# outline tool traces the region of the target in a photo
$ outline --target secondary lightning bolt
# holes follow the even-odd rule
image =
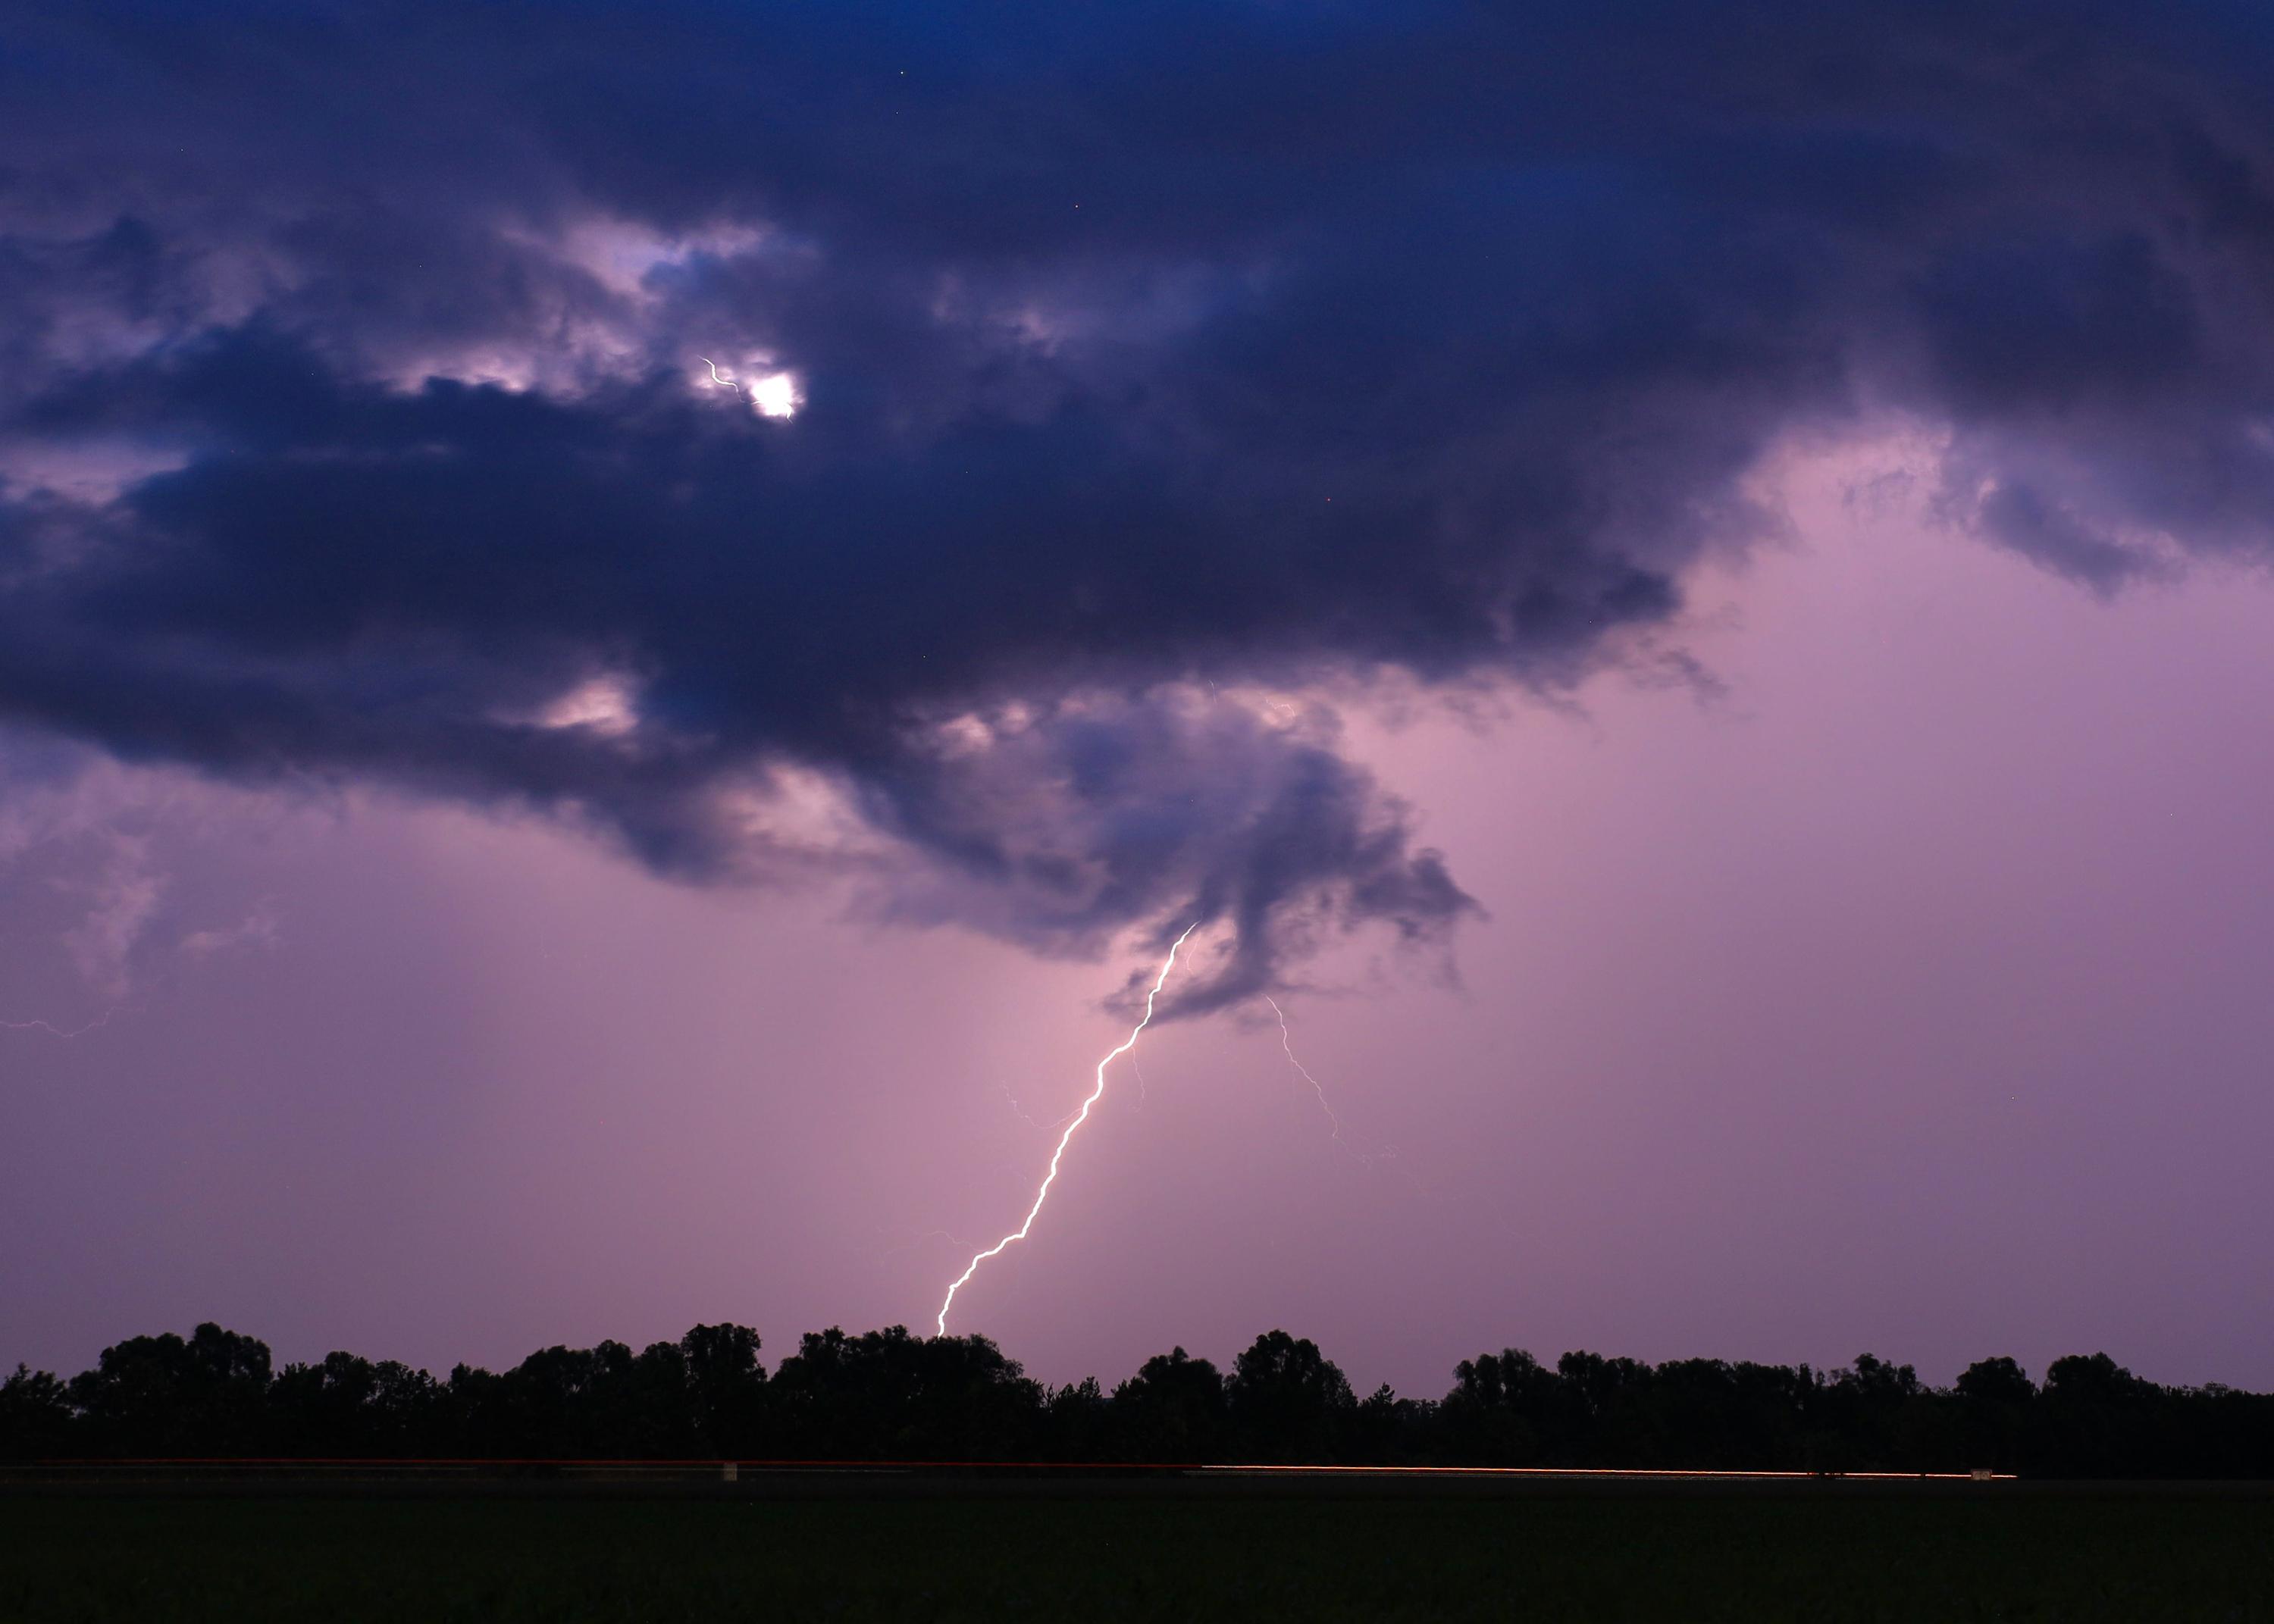
[[[1046,1123],[1036,1119],[1025,1110],[1015,1095],[1012,1094],[1006,1082],[999,1086],[1004,1097],[1013,1114],[1028,1125],[1042,1132],[1047,1132],[1062,1125],[1074,1114],[1072,1110],[1055,1120]]]
[[[1264,999],[1274,1011],[1282,1033],[1283,1049],[1291,1066],[1312,1087],[1320,1107],[1331,1124],[1331,1139],[1359,1162],[1362,1166],[1371,1168],[1375,1161],[1394,1154],[1388,1147],[1371,1154],[1360,1152],[1345,1138],[1343,1122],[1331,1107],[1322,1086],[1301,1062],[1293,1050],[1287,1021],[1283,1010],[1268,994]]]
[[[936,1333],[945,1336],[946,1318],[959,1290],[970,1281],[982,1263],[998,1255],[1013,1243],[1026,1239],[1058,1176],[1062,1157],[1072,1139],[1087,1120],[1105,1089],[1107,1067],[1115,1060],[1129,1053],[1153,1017],[1156,997],[1173,968],[1179,950],[1200,921],[1194,921],[1173,943],[1147,996],[1144,1015],[1121,1043],[1101,1059],[1096,1069],[1094,1086],[1060,1136],[1034,1201],[1020,1227],[989,1248],[975,1255],[964,1271],[948,1288],[936,1320]]]
[[[17,1031],[40,1030],[61,1039],[75,1038],[109,1025],[115,1011],[106,1011],[102,1017],[78,1028],[64,1030],[44,1019],[34,1019],[26,1021],[0,1021],[0,1030]]]
[[[710,370],[712,381],[715,385],[725,387],[740,395],[742,387],[729,377],[722,376],[713,362],[705,357],[698,357]]]
[[[1344,1138],[1342,1122],[1329,1102],[1322,1086],[1315,1077],[1304,1066],[1292,1049],[1291,1036],[1284,1010],[1267,994],[1265,1002],[1273,1009],[1282,1034],[1283,1049],[1291,1064],[1312,1087],[1321,1109],[1331,1124],[1331,1138],[1336,1143],[1347,1145]]]

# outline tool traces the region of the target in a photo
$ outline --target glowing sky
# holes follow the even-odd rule
[[[1842,1361],[1866,1348],[1943,1380],[1972,1357],[2106,1349],[2151,1378],[2274,1385],[2263,1267],[2274,965],[2274,583],[2269,583],[2274,35],[2239,10],[2052,8],[1748,8],[1742,29],[1643,5],[1583,24],[1517,8],[1175,9],[1044,21],[900,10],[569,6],[541,41],[493,14],[405,6],[8,13],[0,124],[0,1358],[75,1369],[117,1337],[215,1317],[304,1358],[338,1346],[439,1365],[734,1318],[782,1351],[802,1329],[930,1320],[948,1281],[1027,1211],[1057,1135],[1186,923],[1193,959],[1072,1148],[1041,1223],[963,1289],[955,1313],[1051,1380],[1119,1375],[1175,1342],[1221,1358],[1271,1324],[1316,1338],[1357,1381],[1429,1395],[1488,1347]],[[1283,1049],[1274,998],[1344,1133]]]

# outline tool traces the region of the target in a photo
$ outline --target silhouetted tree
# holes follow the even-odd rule
[[[493,1396],[501,1410],[500,1422],[511,1455],[584,1456],[609,1453],[607,1434],[615,1432],[605,1412],[610,1388],[623,1387],[633,1356],[628,1345],[606,1339],[590,1350],[557,1346],[536,1351],[503,1375]]]
[[[440,1384],[425,1372],[339,1351],[271,1376],[269,1350],[258,1341],[205,1323],[186,1339],[170,1334],[120,1342],[69,1382],[20,1366],[0,1385],[0,1458],[200,1455],[752,1458],[1219,1462],[1230,1460],[1925,1470],[1984,1465],[2042,1476],[2274,1476],[2274,1397],[2217,1387],[2168,1388],[2136,1377],[2103,1353],[2055,1360],[2040,1391],[2010,1357],[1971,1365],[1948,1390],[1927,1387],[1912,1369],[1864,1354],[1840,1371],[1690,1358],[1657,1365],[1569,1351],[1551,1369],[1515,1348],[1461,1363],[1442,1402],[1402,1399],[1385,1386],[1358,1402],[1342,1373],[1313,1343],[1272,1330],[1239,1356],[1230,1379],[1180,1347],[1149,1359],[1109,1395],[1095,1379],[1047,1391],[984,1336],[915,1338],[901,1326],[851,1336],[840,1328],[807,1335],[769,1380],[755,1331],[734,1325],[696,1326],[677,1342],[541,1349],[501,1374],[460,1365]]]
[[[1052,1390],[1047,1396],[1043,1432],[1043,1459],[1070,1462],[1098,1462],[1123,1458],[1113,1437],[1113,1404],[1094,1376]]]
[[[1651,1381],[1650,1367],[1630,1358],[1605,1357],[1581,1350],[1562,1355],[1556,1368],[1568,1400],[1562,1407],[1572,1430],[1588,1440],[1595,1454],[1595,1463],[1631,1467],[1654,1464],[1646,1394]],[[1557,1450],[1559,1462],[1570,1462],[1569,1445]]]
[[[2158,1457],[2154,1424],[2162,1390],[2137,1378],[2104,1352],[2055,1359],[2048,1367],[2044,1387],[2033,1415],[2032,1455],[2056,1475],[2075,1477],[2156,1475],[2169,1470],[2169,1462]]]
[[[1123,1457],[1136,1462],[1209,1462],[1224,1460],[1231,1412],[1224,1379],[1212,1361],[1190,1357],[1181,1345],[1168,1354],[1152,1357],[1115,1389],[1112,1397],[1113,1417]]]
[[[1437,1405],[1431,1402],[1402,1398],[1385,1382],[1360,1402],[1344,1432],[1342,1451],[1344,1461],[1371,1464],[1428,1464],[1428,1449],[1433,1440]]]
[[[270,1353],[266,1344],[206,1322],[197,1327],[188,1342],[174,1334],[133,1338],[102,1350],[96,1368],[72,1379],[70,1400],[85,1422],[84,1438],[90,1453],[157,1455],[246,1455],[261,1454],[268,1447],[267,1397],[271,1378]]]
[[[1450,1457],[1462,1464],[1533,1465],[1546,1462],[1548,1439],[1559,1422],[1563,1398],[1557,1375],[1542,1368],[1527,1350],[1510,1349],[1456,1365],[1454,1387],[1439,1410]]]
[[[738,1325],[725,1323],[693,1326],[681,1340],[694,1410],[696,1431],[704,1452],[722,1456],[751,1456],[770,1452],[764,1417],[767,1375],[759,1360],[761,1341],[756,1330]]]
[[[784,1360],[769,1385],[773,1417],[786,1441],[798,1453],[861,1459],[1032,1459],[1040,1453],[1045,1391],[984,1336],[915,1338],[901,1325],[851,1337],[837,1327],[802,1337],[798,1352]]]
[[[1923,1417],[1917,1402],[1924,1390],[1912,1366],[1890,1365],[1866,1352],[1858,1356],[1853,1366],[1834,1372],[1824,1389],[1823,1404],[1830,1418],[1829,1433],[1838,1442],[1828,1456],[1809,1462],[1812,1467],[1838,1470],[1916,1470],[1922,1451],[1929,1446],[1931,1429]]]
[[[336,1350],[318,1365],[290,1364],[271,1387],[267,1400],[274,1437],[297,1455],[343,1457],[398,1456],[429,1453],[440,1424],[440,1387],[427,1372],[394,1362],[375,1363]]]
[[[1237,1358],[1227,1391],[1235,1432],[1243,1451],[1260,1462],[1331,1462],[1337,1459],[1341,1430],[1357,1404],[1346,1377],[1310,1342],[1275,1329],[1261,1335]]]
[[[613,1414],[599,1432],[610,1446],[606,1452],[659,1460],[709,1452],[698,1420],[689,1363],[683,1346],[679,1342],[657,1342],[636,1354],[614,1384],[599,1396]]]
[[[1810,1372],[1743,1362],[1692,1359],[1660,1364],[1645,1384],[1638,1407],[1647,1412],[1645,1454],[1634,1463],[1659,1467],[1702,1467],[1741,1470],[1767,1462],[1788,1467],[1800,1462],[1803,1430],[1820,1388]]]
[[[1971,1364],[1958,1378],[1954,1389],[1960,1410],[1960,1433],[1969,1465],[2011,1471],[2018,1468],[2036,1388],[2014,1358],[2003,1356]]]
[[[20,1362],[12,1374],[0,1384],[0,1459],[31,1459],[58,1456],[70,1452],[74,1417],[66,1386],[50,1372],[31,1371]]]

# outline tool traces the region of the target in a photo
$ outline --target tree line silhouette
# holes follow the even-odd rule
[[[1867,1354],[1837,1371],[1694,1358],[1656,1365],[1571,1351],[1549,1366],[1515,1349],[1460,1363],[1442,1400],[1403,1399],[1385,1386],[1362,1399],[1314,1343],[1276,1329],[1259,1337],[1225,1371],[1177,1347],[1109,1391],[1095,1379],[1054,1388],[1034,1380],[985,1336],[917,1337],[900,1326],[860,1335],[810,1333],[769,1373],[753,1329],[708,1324],[638,1352],[621,1342],[540,1350],[503,1373],[459,1365],[448,1376],[342,1352],[276,1371],[266,1344],[207,1322],[192,1332],[132,1338],[103,1350],[94,1368],[66,1380],[20,1365],[0,1387],[0,1459],[211,1457],[564,1459],[666,1458],[1408,1464],[1950,1471],[1985,1468],[2051,1477],[2253,1477],[2274,1475],[2274,1397],[2218,1387],[2171,1387],[2138,1379],[2103,1353],[2056,1359],[2037,1385],[2009,1357],[1977,1362],[1945,1389]]]

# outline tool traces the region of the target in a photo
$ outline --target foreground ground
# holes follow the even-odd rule
[[[2045,1491],[2026,1484],[1869,1492],[1805,1484],[1746,1492],[1661,1486],[1251,1484],[873,1483],[752,1484],[691,1493],[629,1485],[19,1485],[0,1491],[0,1620],[782,1620],[1162,1618],[1718,1620],[2274,1620],[2274,1498],[2175,1488]]]

